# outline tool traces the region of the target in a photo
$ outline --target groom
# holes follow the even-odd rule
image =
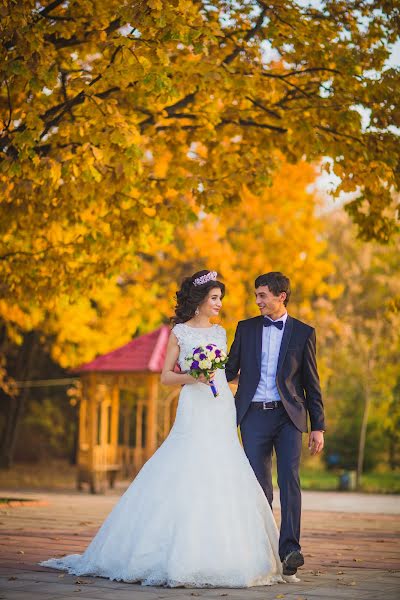
[[[309,446],[312,455],[322,451],[324,443],[324,413],[316,361],[316,341],[315,330],[310,326],[288,315],[286,308],[291,294],[289,279],[280,272],[271,272],[258,277],[255,282],[255,296],[261,315],[238,323],[234,341],[230,351],[226,371],[228,381],[234,380],[240,371],[236,397],[237,419],[240,429],[245,452],[271,507],[273,498],[271,463],[273,448],[276,454],[281,506],[281,522],[279,552],[285,575],[294,575],[299,567],[304,564],[300,543],[301,494],[299,476],[299,467],[302,443],[302,433],[307,431],[307,412],[311,423]]]

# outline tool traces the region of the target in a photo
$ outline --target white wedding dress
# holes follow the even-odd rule
[[[227,382],[224,370],[217,370],[215,380],[220,394],[215,399],[209,386],[202,383],[184,385],[181,391],[175,422],[167,439],[147,462],[113,509],[84,553],[43,561],[41,565],[64,570],[76,575],[94,575],[127,582],[140,582],[146,586],[224,587],[239,588],[284,582],[278,550],[278,531],[272,512],[238,439],[234,399]],[[226,352],[226,332],[220,325],[200,329],[180,324],[172,328],[180,346],[179,365],[185,370],[184,360],[196,346],[214,343]]]

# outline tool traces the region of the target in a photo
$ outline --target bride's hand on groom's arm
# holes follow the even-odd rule
[[[308,447],[312,455],[319,454],[317,453],[321,452],[324,446],[324,432],[322,431],[311,431],[309,438],[309,442]]]

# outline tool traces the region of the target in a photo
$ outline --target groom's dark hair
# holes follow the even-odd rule
[[[278,296],[281,292],[285,292],[286,296],[284,303],[285,306],[287,306],[291,294],[290,283],[289,278],[284,275],[280,272],[269,272],[269,273],[258,276],[255,281],[255,288],[263,286],[268,286],[269,290],[273,295]]]

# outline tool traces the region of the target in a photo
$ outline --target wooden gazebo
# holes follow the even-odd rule
[[[174,421],[179,389],[162,386],[160,382],[160,374],[163,365],[170,329],[166,324],[154,331],[134,339],[125,345],[109,353],[100,356],[76,369],[81,377],[82,393],[79,416],[78,474],[77,481],[78,489],[82,489],[82,483],[88,483],[92,493],[104,490],[106,484],[113,485],[117,474],[123,477],[133,477],[167,436]]]

